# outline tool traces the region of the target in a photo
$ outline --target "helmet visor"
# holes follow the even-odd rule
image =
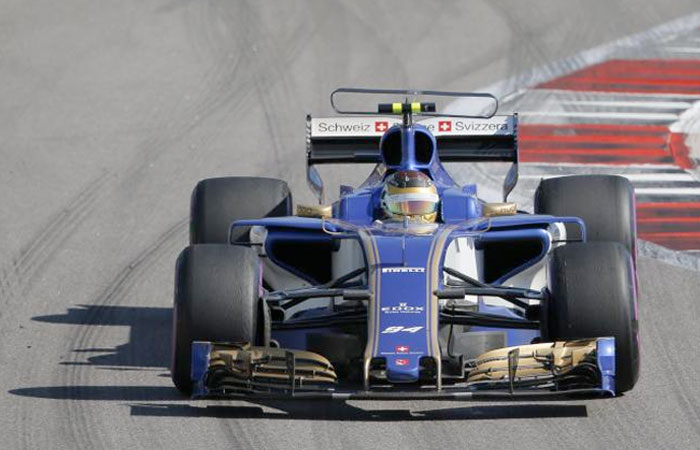
[[[388,195],[385,200],[386,206],[390,213],[398,215],[412,216],[419,215],[424,215],[436,213],[439,201],[439,195],[432,193],[403,193],[401,194]]]

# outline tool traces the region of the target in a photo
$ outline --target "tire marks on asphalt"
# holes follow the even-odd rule
[[[268,175],[280,176],[293,161],[298,161],[295,153],[286,151],[285,141],[301,129],[295,121],[290,121],[287,114],[288,105],[301,105],[301,99],[292,79],[289,68],[311,41],[316,32],[316,25],[310,25],[302,20],[288,20],[289,27],[270,29],[262,17],[264,7],[246,2],[237,5],[217,2],[208,4],[206,25],[200,25],[208,39],[204,44],[217,60],[226,61],[235,55],[235,65],[222,79],[217,81],[219,97],[211,103],[214,109],[230,108],[229,115],[233,117],[243,116],[246,121],[259,109],[262,116],[265,139],[258,144],[267,156]],[[210,23],[219,23],[217,27],[212,28]],[[232,149],[239,153],[245,149]],[[245,106],[254,100],[253,105]]]
[[[108,172],[103,172],[80,190],[67,205],[57,212],[42,226],[41,231],[32,238],[12,261],[0,270],[0,301],[2,305],[0,316],[5,308],[25,295],[34,280],[62,246],[76,231],[93,210],[111,176]]]
[[[81,325],[76,326],[70,344],[72,349],[91,348],[103,331],[102,327],[92,326],[101,322],[102,316],[109,312],[109,306],[125,303],[124,296],[146,276],[150,268],[164,256],[172,254],[187,238],[188,217],[176,222],[127,264],[121,270],[91,305],[90,312]],[[67,402],[67,413],[69,417],[71,437],[77,448],[86,448],[97,449],[111,447],[100,441],[99,434],[92,432],[102,425],[92,422],[97,418],[88,413],[89,409],[81,400],[78,387],[90,384],[92,367],[83,365],[68,365],[58,385],[76,388],[75,401]],[[68,362],[75,362],[79,356],[74,356]],[[156,351],[166,351],[166,349],[152,349]]]
[[[660,347],[654,353],[655,363],[663,366],[665,371],[668,375],[664,381],[671,383],[673,387],[672,391],[677,405],[684,413],[683,417],[689,424],[696,438],[700,438],[700,406],[693,397],[694,387],[697,377],[696,369],[691,362],[693,359],[688,353],[690,349],[677,345],[678,340],[685,337],[677,335],[677,339],[670,339],[665,331],[674,326],[679,330],[689,330],[695,325],[693,320],[682,319],[688,326],[682,326],[678,323],[659,323],[658,318],[651,317],[645,323],[648,328],[648,339]],[[688,305],[683,305],[689,309]]]

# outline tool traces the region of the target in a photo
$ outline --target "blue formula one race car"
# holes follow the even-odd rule
[[[534,214],[521,211],[507,198],[518,180],[517,115],[495,116],[499,102],[489,94],[354,89],[342,88],[331,94],[331,103],[342,118],[307,118],[307,177],[320,205],[298,206],[294,216],[288,184],[278,179],[246,177],[211,178],[200,181],[192,193],[190,243],[176,261],[172,377],[177,389],[198,398],[395,399],[483,399],[618,395],[633,388],[638,377],[639,363],[634,197],[630,183],[623,177],[600,175],[542,179],[535,193]],[[445,162],[490,162],[512,162],[503,187],[503,202],[490,203],[478,198],[475,184],[459,186],[441,165]],[[358,189],[342,186],[339,201],[323,206],[323,186],[316,164],[372,163],[375,169]],[[339,98],[361,99],[370,94],[398,100],[369,111],[350,111],[337,105]],[[453,102],[489,102],[472,115],[447,114]],[[455,99],[441,115],[427,98]]]

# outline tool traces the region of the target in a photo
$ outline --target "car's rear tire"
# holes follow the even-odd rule
[[[177,388],[184,393],[191,393],[192,383],[190,375],[191,365],[191,345],[193,341],[250,342],[259,345],[263,340],[263,319],[259,320],[260,274],[260,264],[258,256],[254,249],[239,246],[205,244],[186,247],[178,257],[176,265],[174,307],[173,320],[172,379]]]
[[[543,310],[543,339],[550,341],[613,336],[616,343],[616,392],[624,392],[632,389],[638,378],[640,361],[636,290],[633,263],[628,251],[621,244],[612,242],[569,243],[552,251],[549,266],[549,287],[552,298],[545,303]]]
[[[623,177],[612,175],[575,175],[541,180],[535,195],[535,213],[559,216],[573,216],[582,218],[586,226],[588,241],[607,241],[618,242],[626,248],[635,260],[636,258],[636,228],[634,191],[630,181]]]
[[[291,193],[286,182],[271,178],[249,177],[221,177],[201,180],[194,189],[191,198],[190,221],[190,244],[228,244],[230,224],[237,220],[292,215],[292,200]],[[247,240],[248,228],[241,228],[232,235],[232,240]]]

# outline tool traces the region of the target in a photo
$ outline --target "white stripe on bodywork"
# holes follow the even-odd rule
[[[378,338],[379,305],[380,301],[379,298],[381,286],[381,280],[378,270],[379,267],[378,254],[373,237],[370,231],[361,228],[358,232],[363,244],[365,254],[367,259],[370,291],[373,293],[368,304],[368,325],[367,334],[368,340],[365,348],[363,366],[363,384],[365,389],[369,389],[369,370],[372,357],[375,353],[375,349]]]

